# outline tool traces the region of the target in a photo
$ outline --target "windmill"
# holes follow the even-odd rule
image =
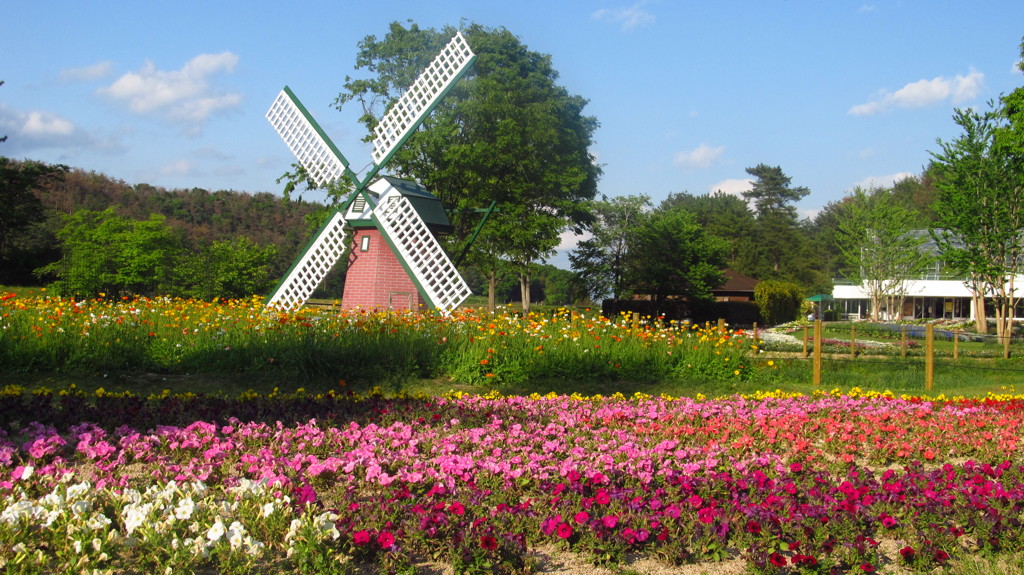
[[[267,118],[318,187],[347,176],[355,188],[341,205],[335,209],[268,299],[266,305],[288,308],[302,306],[345,252],[351,253],[342,306],[363,306],[415,309],[421,303],[446,313],[459,305],[472,293],[434,235],[451,228],[438,200],[417,183],[396,178],[376,176],[470,66],[476,56],[458,32],[375,126],[371,165],[362,177],[351,170],[346,159],[287,86],[280,92],[267,113]]]

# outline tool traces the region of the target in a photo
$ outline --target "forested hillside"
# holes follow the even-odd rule
[[[307,217],[322,209],[323,205],[297,200],[288,201],[269,193],[252,194],[226,190],[210,191],[198,188],[169,190],[145,184],[133,184],[91,171],[3,159],[4,174],[22,173],[31,168],[50,170],[53,174],[27,186],[31,196],[12,197],[19,182],[13,176],[4,178],[3,198],[9,207],[16,206],[21,212],[8,233],[8,248],[0,256],[0,283],[16,285],[38,285],[54,278],[40,277],[35,271],[61,258],[57,233],[64,226],[67,217],[81,210],[100,212],[112,207],[117,215],[132,220],[144,221],[154,214],[164,217],[166,225],[174,230],[177,239],[192,248],[244,238],[261,247],[276,246],[269,273],[272,278],[280,277],[288,268],[304,244],[308,228]],[[19,209],[30,203],[29,209]]]

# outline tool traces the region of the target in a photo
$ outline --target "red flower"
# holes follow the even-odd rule
[[[386,531],[380,533],[377,538],[377,542],[381,547],[385,549],[389,548],[394,545],[395,541],[395,536],[391,533]]]
[[[905,561],[912,561],[915,555],[915,552],[913,548],[909,546],[900,549],[899,552]]]
[[[794,462],[790,464],[789,468],[791,473],[798,473],[802,471],[802,464],[798,462]]]
[[[497,540],[493,536],[485,535],[480,537],[480,544],[481,548],[488,550],[497,550],[498,546]]]
[[[572,527],[568,524],[563,522],[559,524],[556,528],[556,535],[560,538],[567,539],[571,536],[573,532]]]
[[[787,561],[785,557],[777,553],[773,553],[769,556],[769,560],[772,565],[777,567],[781,567],[785,566]]]
[[[361,546],[369,543],[371,538],[370,533],[365,530],[361,530],[353,533],[353,541],[357,546]]]
[[[945,561],[949,559],[949,554],[944,551],[940,549],[935,552],[935,561],[941,564],[945,562]]]
[[[464,505],[457,501],[452,503],[449,507],[449,511],[454,514],[459,515],[463,515],[465,512]]]
[[[761,526],[758,522],[754,520],[749,520],[746,525],[746,531],[750,533],[755,535],[760,534],[761,530]]]
[[[866,573],[872,573],[876,570],[875,569],[873,565],[869,563],[862,563],[860,567],[861,570]]]

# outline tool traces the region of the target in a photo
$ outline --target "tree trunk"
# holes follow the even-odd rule
[[[988,327],[985,307],[984,302],[984,297],[976,292],[972,295],[972,305],[974,308],[974,312],[976,324],[976,333],[981,334],[988,334]]]
[[[492,269],[489,274],[488,283],[488,312],[492,314],[495,312],[496,307],[495,303],[497,279],[496,278],[496,271]]]
[[[530,310],[530,275],[522,273],[519,275],[522,304],[522,310],[525,316]]]

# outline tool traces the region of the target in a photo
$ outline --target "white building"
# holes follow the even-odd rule
[[[890,320],[901,319],[975,319],[974,309],[971,303],[971,292],[960,279],[926,277],[925,279],[907,281],[907,294],[899,317],[886,317]],[[854,285],[836,280],[833,291],[834,307],[841,319],[865,319],[871,316],[871,302],[869,294],[863,285]],[[1014,283],[1018,297],[1024,295],[1024,277],[1017,277]],[[1018,305],[1014,319],[1024,318],[1024,306]]]

